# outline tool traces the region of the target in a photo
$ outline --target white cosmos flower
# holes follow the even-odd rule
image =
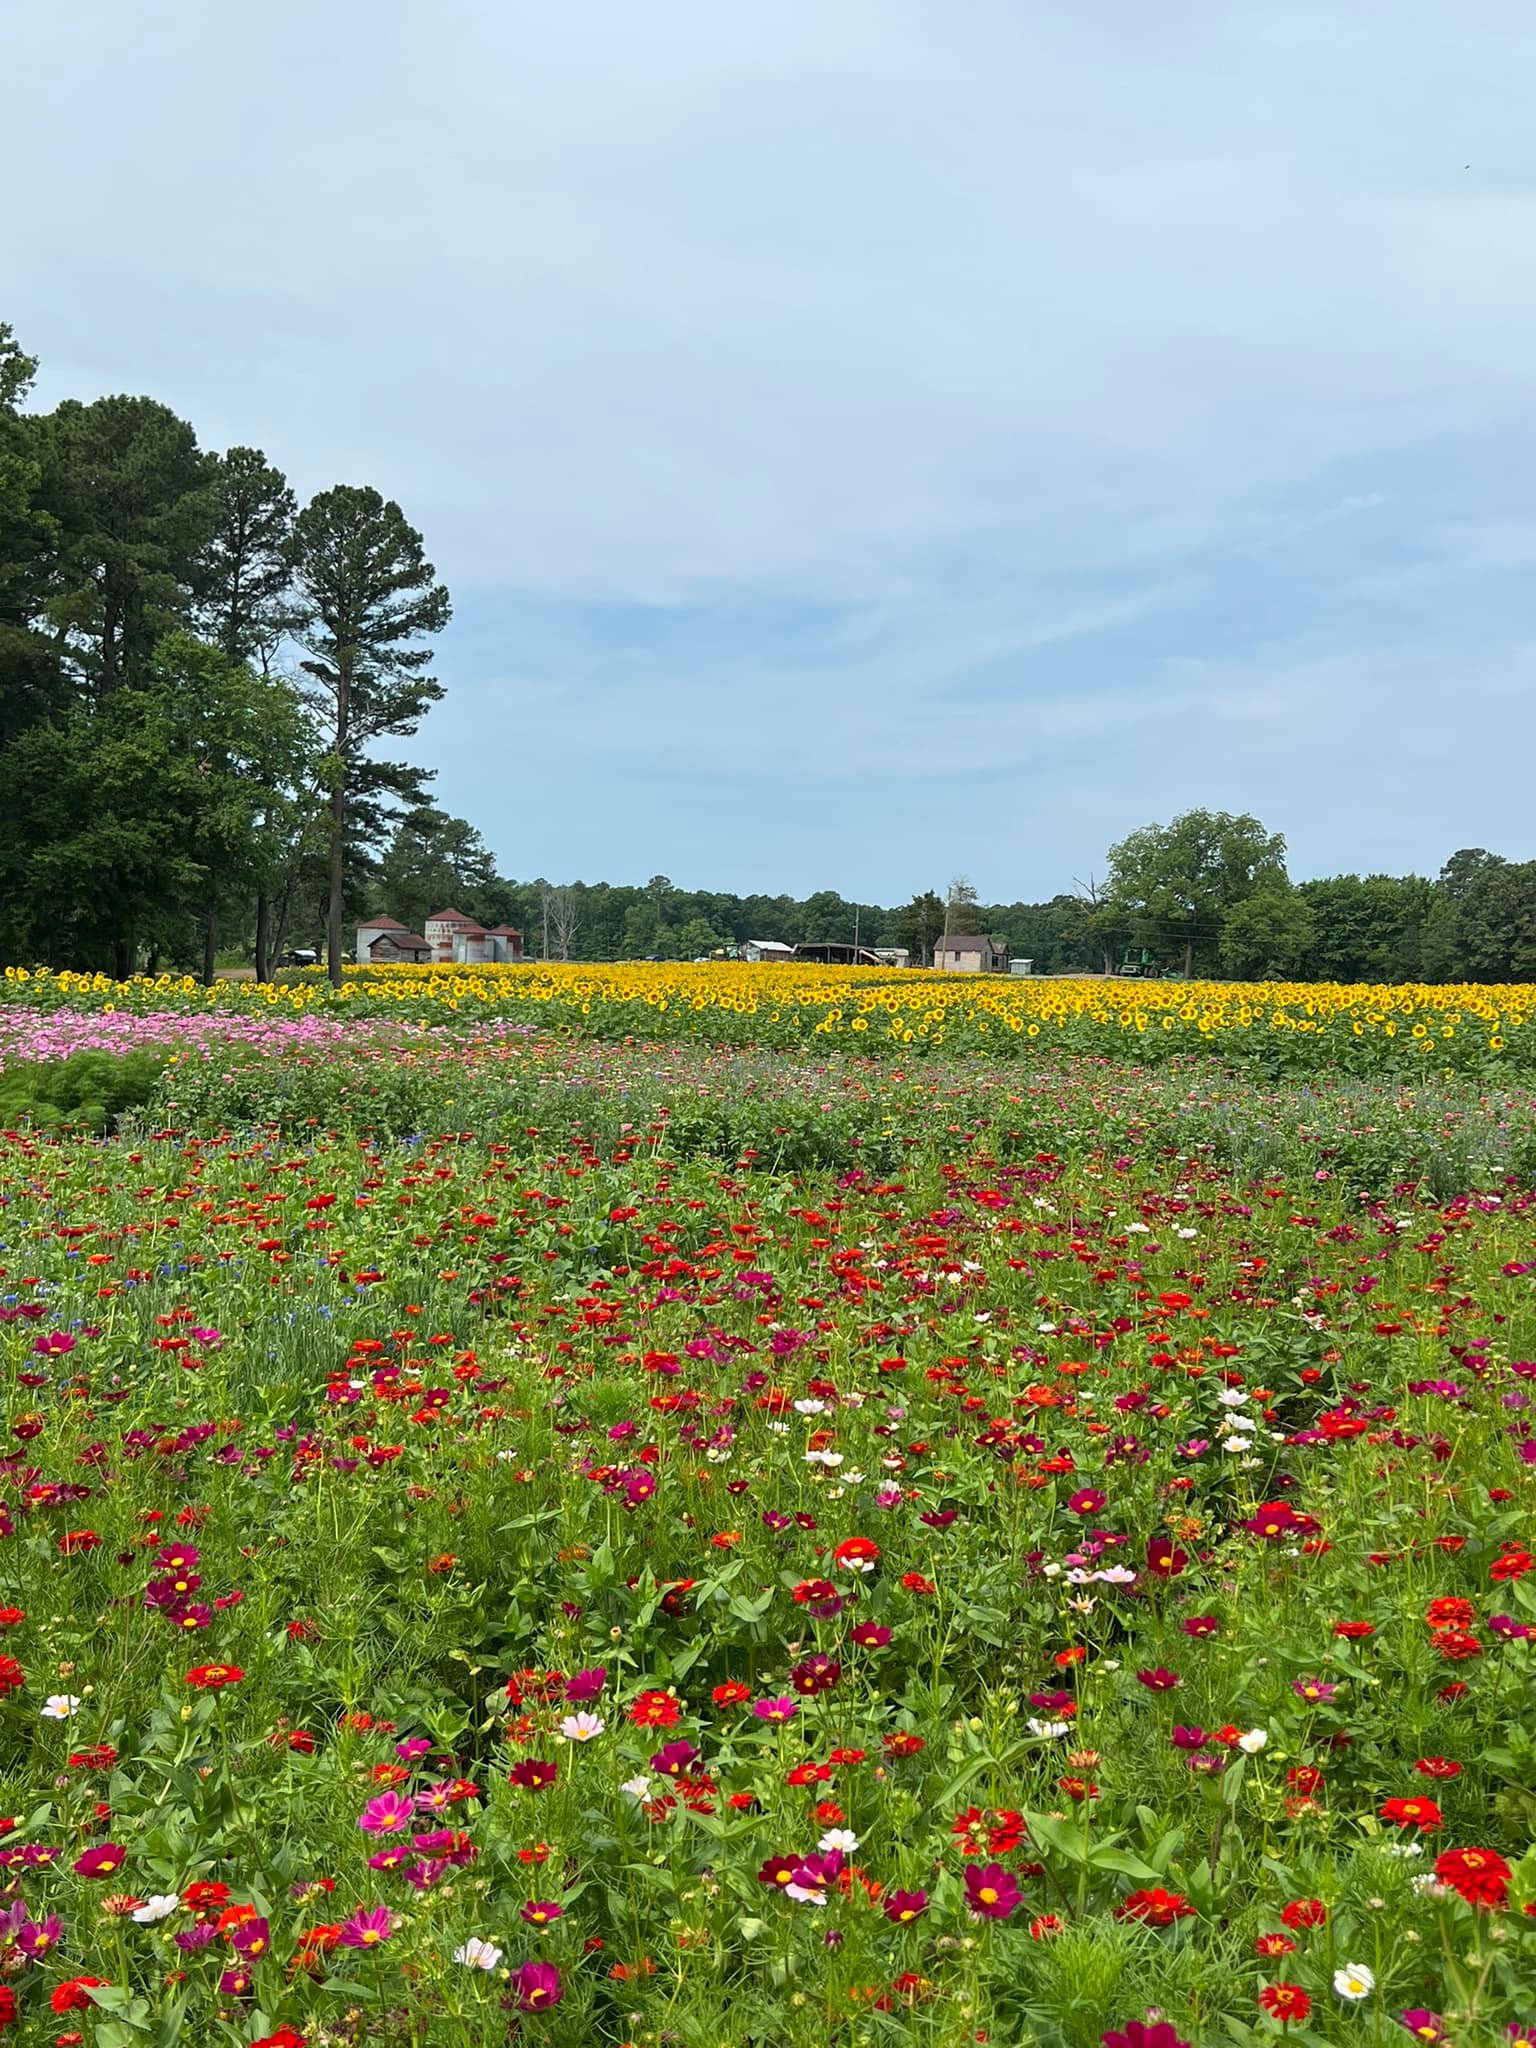
[[[180,1902],[178,1894],[151,1895],[147,1901],[133,1912],[131,1917],[135,1923],[143,1925],[153,1924],[167,1917],[178,1908]]]
[[[1354,1963],[1347,1963],[1335,1971],[1333,1978],[1334,1988],[1338,1995],[1353,2002],[1357,2002],[1369,1996],[1375,1985],[1374,1974],[1366,1965]]]
[[[580,1712],[567,1716],[561,1721],[559,1732],[569,1742],[585,1742],[593,1740],[604,1732],[606,1724],[600,1716],[587,1712]]]
[[[621,1789],[638,1801],[647,1799],[651,1792],[651,1777],[646,1774],[641,1774],[622,1782]]]
[[[1268,1739],[1267,1731],[1262,1728],[1254,1728],[1239,1736],[1237,1745],[1246,1755],[1257,1755],[1266,1747]]]
[[[1063,1721],[1043,1721],[1031,1715],[1026,1723],[1033,1734],[1040,1738],[1052,1740],[1064,1737],[1069,1733],[1070,1724]]]
[[[798,1902],[810,1904],[817,1907],[824,1907],[826,1903],[825,1889],[813,1890],[792,1882],[784,1887],[785,1895]]]
[[[818,1849],[823,1852],[839,1851],[846,1855],[850,1855],[858,1849],[858,1838],[855,1832],[846,1828],[833,1828],[824,1833],[818,1843]]]
[[[82,1706],[81,1697],[68,1694],[55,1694],[47,1697],[40,1711],[42,1717],[60,1721],[67,1720]]]
[[[793,1403],[795,1412],[802,1415],[813,1416],[821,1414],[825,1411],[826,1404],[823,1400],[815,1398],[800,1398]]]
[[[487,1939],[476,1936],[468,1939],[453,1952],[453,1962],[489,1972],[495,1970],[502,1961],[503,1950]]]

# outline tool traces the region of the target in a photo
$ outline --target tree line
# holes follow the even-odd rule
[[[261,975],[291,936],[326,928],[332,973],[340,977],[345,922],[375,884],[376,858],[401,818],[424,804],[428,776],[413,764],[379,758],[378,741],[411,734],[441,689],[430,675],[430,637],[447,625],[451,602],[401,508],[368,486],[335,486],[303,505],[260,449],[203,450],[191,425],[155,399],[125,396],[65,401],[46,414],[23,409],[37,369],[9,327],[0,323],[0,936],[0,959],[113,970],[198,963],[210,979],[222,944],[250,945]]]
[[[1293,883],[1286,872],[1284,840],[1251,817],[1199,811],[1133,833],[1110,850],[1103,882],[1090,879],[1044,902],[981,903],[963,880],[892,907],[855,901],[829,890],[805,897],[685,890],[659,874],[643,884],[519,882],[500,878],[484,839],[466,822],[425,807],[403,821],[379,861],[374,903],[416,930],[432,910],[453,907],[487,925],[509,923],[523,932],[533,955],[580,960],[703,958],[753,938],[905,948],[922,965],[946,931],[996,934],[1040,973],[1119,973],[1128,961],[1140,971],[1256,978],[1356,981],[1536,980],[1536,862],[1512,862],[1478,848],[1451,855],[1437,877],[1348,874]]]

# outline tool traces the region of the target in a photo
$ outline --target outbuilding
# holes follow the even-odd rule
[[[935,971],[954,973],[1008,973],[1009,953],[1006,941],[991,936],[968,934],[948,934],[935,943],[933,961]]]

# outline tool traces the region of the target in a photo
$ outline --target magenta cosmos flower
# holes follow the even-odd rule
[[[411,1826],[415,1812],[415,1800],[391,1790],[378,1795],[367,1803],[356,1824],[361,1831],[373,1834],[403,1833]]]
[[[1161,2020],[1150,2025],[1140,2021],[1131,2021],[1122,2029],[1107,2031],[1101,2036],[1102,2048],[1190,2048],[1190,2044],[1181,2037],[1170,2023]]]
[[[95,1879],[103,1879],[113,1876],[121,1869],[126,1857],[126,1850],[122,1845],[107,1843],[87,1850],[74,1861],[73,1870],[78,1876]]]
[[[393,1914],[385,1907],[361,1908],[343,1923],[339,1937],[341,1945],[360,1949],[376,1947],[389,1940],[393,1932]]]
[[[1311,1676],[1291,1680],[1291,1689],[1295,1695],[1310,1704],[1330,1704],[1336,1696],[1337,1686],[1333,1683]]]
[[[892,1891],[883,1902],[883,1911],[886,1918],[895,1925],[907,1925],[922,1917],[928,1910],[929,1901],[928,1894],[922,1889],[909,1890]]]
[[[1007,1919],[1020,1903],[1020,1888],[1014,1876],[998,1863],[985,1866],[968,1864],[963,1872],[967,1907],[974,1917]]]
[[[560,1972],[553,1964],[529,1960],[512,1973],[511,1984],[520,2009],[527,2012],[542,2011],[559,2003],[563,1995]]]

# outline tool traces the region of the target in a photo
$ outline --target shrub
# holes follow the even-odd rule
[[[0,1070],[0,1127],[32,1126],[41,1129],[76,1129],[103,1134],[114,1129],[125,1113],[142,1108],[153,1098],[166,1059],[163,1051],[142,1049],[128,1053],[78,1052],[63,1060],[23,1063]]]

